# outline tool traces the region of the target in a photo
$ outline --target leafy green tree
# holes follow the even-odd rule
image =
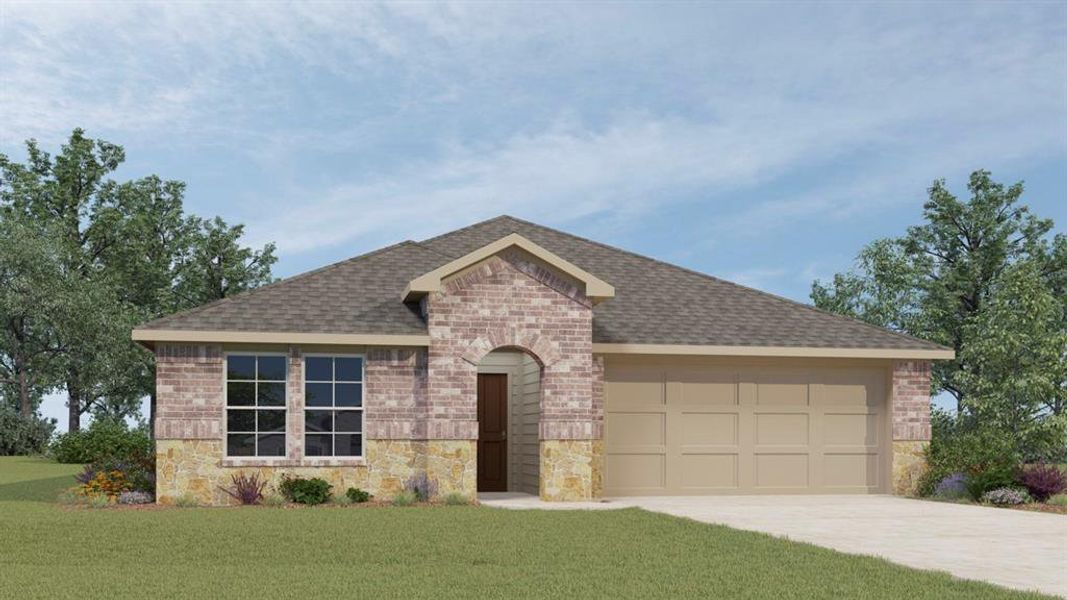
[[[60,246],[47,230],[32,226],[16,215],[0,210],[0,341],[0,389],[6,402],[17,409],[22,417],[28,417],[35,412],[42,396],[61,382],[61,359],[66,349],[58,334],[58,324],[67,318],[72,291],[61,269]]]
[[[1067,326],[1067,303],[1063,300],[1067,279],[1067,240],[1061,233],[1050,237],[1053,221],[1036,217],[1019,201],[1024,189],[1021,182],[1007,187],[992,180],[989,172],[976,170],[969,179],[970,199],[961,201],[948,190],[943,179],[933,183],[923,210],[924,223],[910,228],[902,238],[876,240],[861,251],[855,270],[836,275],[829,284],[814,281],[811,296],[816,306],[949,346],[956,350],[956,360],[933,363],[933,392],[946,391],[957,400],[957,414],[965,428],[997,414],[999,424],[1016,433],[1019,444],[1027,444],[1021,430],[1056,429],[1046,417],[1063,412],[1064,382],[1062,371],[1051,367],[1050,357],[1055,356],[1057,340]],[[1029,360],[1006,365],[1009,355],[996,351],[997,343],[1001,348],[1038,344]],[[1023,395],[1023,381],[1059,379]],[[1043,297],[1040,320],[1020,313],[1033,308],[1035,299]],[[1034,411],[1037,396],[1045,409]],[[1026,291],[1027,302],[1018,296]]]
[[[154,365],[151,356],[130,342],[130,330],[135,324],[246,290],[271,280],[270,268],[276,260],[272,243],[257,251],[241,245],[243,225],[229,226],[219,218],[208,221],[183,213],[184,184],[151,176],[119,183],[108,178],[126,158],[122,146],[88,138],[77,128],[55,158],[40,149],[34,140],[27,141],[27,162],[17,163],[0,154],[0,211],[47,229],[55,240],[56,270],[63,285],[78,290],[79,305],[68,310],[81,317],[44,324],[39,335],[60,349],[59,381],[68,394],[69,430],[78,431],[81,415],[91,412],[98,416],[121,417],[135,414],[144,395],[154,398]],[[0,356],[12,356],[10,340],[0,337]],[[42,371],[36,376],[41,390],[55,385]],[[40,274],[39,288],[46,289],[44,276]],[[18,380],[17,372],[4,379]],[[14,297],[12,305],[24,302]],[[34,366],[23,372],[38,372]]]

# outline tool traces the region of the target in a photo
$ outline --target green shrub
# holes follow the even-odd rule
[[[199,506],[199,502],[194,495],[186,493],[174,500],[174,506],[181,508],[193,508]]]
[[[1011,488],[1015,486],[1015,471],[1014,467],[992,466],[981,472],[972,474],[966,480],[966,490],[972,500],[979,501],[989,491],[1005,488]]]
[[[147,431],[141,428],[130,429],[123,421],[105,419],[95,420],[87,429],[60,434],[50,446],[50,453],[57,462],[78,464],[99,463],[110,461],[141,462],[154,459],[154,444]]]
[[[995,488],[1012,485],[1016,468],[1020,461],[1011,438],[1003,433],[989,429],[966,428],[963,424],[944,411],[936,409],[932,412],[933,437],[926,453],[927,469],[919,481],[918,490],[920,496],[931,496],[938,484],[946,478],[955,474],[963,474],[968,482],[968,493],[975,501],[985,492]]]
[[[359,488],[351,487],[347,489],[345,496],[353,503],[364,503],[368,501],[372,498],[371,494]]]
[[[325,504],[330,499],[332,486],[326,481],[320,478],[305,478],[284,476],[279,488],[281,492],[289,501],[309,505]]]
[[[393,506],[402,507],[412,506],[419,500],[413,491],[404,490],[397,493],[392,502]]]
[[[444,503],[449,506],[458,506],[471,504],[468,497],[458,492],[451,492],[444,496]]]
[[[0,406],[0,456],[6,456],[40,454],[46,451],[51,437],[55,428],[55,420],[41,418],[36,415],[24,417],[16,411],[6,406]]]
[[[1062,493],[1051,497],[1045,502],[1050,505],[1059,506],[1067,506],[1067,493]]]

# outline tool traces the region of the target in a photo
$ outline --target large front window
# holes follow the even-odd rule
[[[277,457],[286,455],[286,358],[282,356],[232,354],[226,357],[226,450],[227,456],[256,456]]]
[[[305,456],[362,456],[363,397],[363,362],[361,357],[329,356],[306,356],[305,361]]]

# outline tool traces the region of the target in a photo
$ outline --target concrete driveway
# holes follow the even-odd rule
[[[622,498],[609,504],[638,506],[648,510],[803,541],[849,553],[875,555],[910,567],[946,571],[962,578],[981,580],[1017,589],[1034,590],[1067,597],[1067,516],[872,495],[868,496],[747,496]]]

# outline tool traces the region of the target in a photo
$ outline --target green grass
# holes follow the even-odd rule
[[[34,459],[0,457],[0,598],[102,597],[127,598],[195,597],[262,598],[277,597],[491,598],[510,597],[768,598],[778,600],[797,598],[1038,598],[980,583],[960,581],[945,574],[913,570],[873,558],[851,556],[808,545],[633,509],[610,511],[510,511],[466,506],[426,508],[202,508],[157,510],[65,509],[52,502],[78,468]]]

